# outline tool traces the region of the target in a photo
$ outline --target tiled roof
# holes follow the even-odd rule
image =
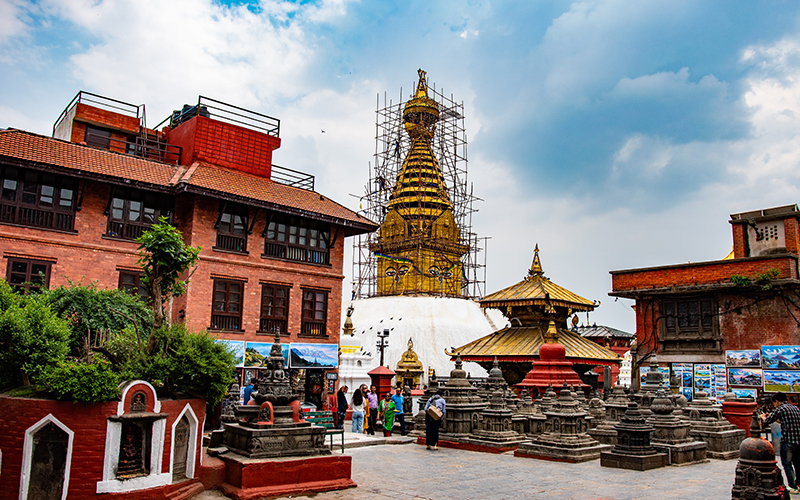
[[[463,360],[489,360],[496,356],[501,359],[523,361],[529,361],[538,357],[539,348],[544,344],[543,331],[540,327],[509,327],[498,331],[455,349]],[[615,353],[592,341],[588,340],[573,332],[559,329],[558,334],[558,342],[564,345],[567,359],[574,361],[582,360],[596,362],[617,362],[622,359]]]
[[[376,230],[378,225],[347,208],[316,192],[277,183],[271,180],[233,170],[225,169],[205,163],[199,162],[192,165],[181,178],[179,183],[185,183],[196,188],[214,191],[259,201],[270,204],[279,205],[303,211],[321,214],[334,218],[371,227]]]
[[[633,338],[635,334],[627,332],[610,327],[601,325],[585,326],[580,325],[576,329],[577,333],[586,338],[606,337],[621,338]]]
[[[100,175],[120,178],[162,186],[169,186],[169,182],[177,170],[177,166],[147,160],[124,154],[86,146],[14,129],[0,130],[0,158],[11,158],[19,160],[44,164]]]

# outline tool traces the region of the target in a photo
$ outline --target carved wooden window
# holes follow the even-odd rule
[[[262,284],[262,291],[261,312],[260,316],[259,332],[274,334],[276,331],[282,334],[288,334],[288,316],[289,294],[289,287],[269,284]]]
[[[74,217],[76,199],[77,183],[75,179],[13,167],[3,167],[0,182],[2,189],[0,193],[0,222],[17,224],[34,227],[73,231]]]
[[[21,293],[27,293],[33,291],[39,291],[43,288],[48,288],[51,268],[51,263],[47,262],[23,259],[9,258],[6,277],[9,284],[17,291]]]
[[[709,335],[714,333],[714,321],[715,311],[713,299],[686,299],[684,300],[665,300],[662,304],[662,315],[664,319],[664,332],[677,334],[696,333]]]
[[[268,222],[265,234],[265,245],[264,256],[317,264],[329,264],[330,228],[330,224],[295,216],[276,216]]]
[[[172,197],[164,194],[151,193],[133,189],[113,188],[108,209],[108,220],[106,236],[125,239],[134,239],[140,236],[163,216],[171,222],[174,206],[174,201]]]
[[[220,279],[214,279],[214,286],[212,306],[211,324],[210,328],[213,330],[227,330],[238,331],[242,330],[242,300],[244,283],[243,282]]]
[[[249,210],[247,206],[228,202],[221,202],[220,207],[220,211],[217,226],[217,237],[215,249],[239,252],[247,252],[247,246],[248,214]]]
[[[301,335],[305,336],[322,337],[327,336],[326,324],[327,314],[327,303],[328,293],[325,291],[307,290],[303,290]]]

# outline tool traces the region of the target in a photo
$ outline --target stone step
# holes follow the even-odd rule
[[[193,479],[188,481],[176,484],[178,488],[166,494],[166,498],[169,500],[187,500],[205,491],[203,484],[197,479]]]

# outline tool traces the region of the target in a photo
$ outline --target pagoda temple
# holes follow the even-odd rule
[[[462,360],[476,362],[488,370],[496,356],[506,381],[511,385],[530,385],[523,382],[527,373],[534,387],[546,380],[555,386],[559,385],[565,380],[569,384],[577,380],[577,376],[599,365],[618,365],[622,360],[616,353],[570,330],[568,324],[569,317],[579,311],[592,311],[598,305],[554,283],[544,275],[537,244],[532,265],[526,277],[518,283],[484,297],[480,302],[481,308],[498,308],[511,320],[510,325],[495,332],[455,349],[452,354],[459,354]]]

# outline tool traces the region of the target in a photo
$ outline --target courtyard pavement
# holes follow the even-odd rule
[[[284,498],[311,498],[315,500],[438,499],[573,499],[580,500],[679,499],[692,500],[729,499],[737,460],[713,460],[705,464],[665,468],[642,472],[600,467],[600,460],[571,464],[514,457],[512,453],[498,455],[449,449],[430,451],[418,444],[382,445],[346,449],[345,453],[353,457],[352,478],[359,486],[352,489]],[[221,493],[208,491],[195,498],[202,500],[226,499]]]

